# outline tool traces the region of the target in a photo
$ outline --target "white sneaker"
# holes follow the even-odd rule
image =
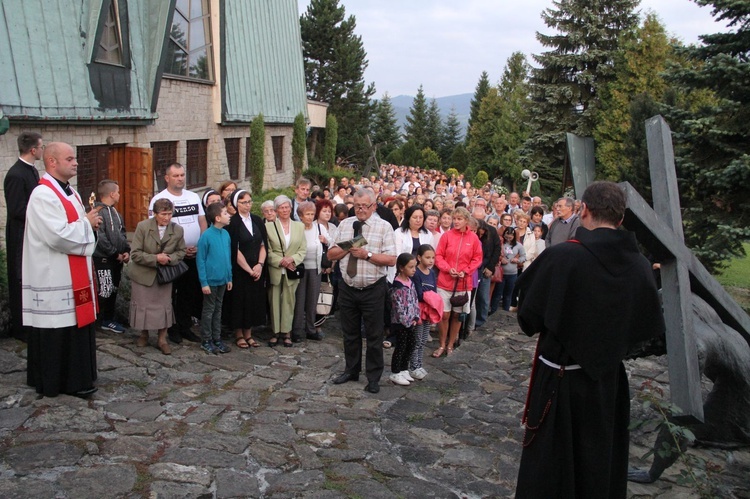
[[[410,385],[410,382],[404,378],[401,374],[402,373],[394,373],[396,374],[391,374],[389,377],[390,381],[397,385],[406,386]]]
[[[411,382],[415,381],[415,380],[410,374],[408,370],[405,370],[398,373],[408,381]]]
[[[412,377],[413,378],[417,380],[421,380],[425,378],[426,377],[428,373],[427,372],[424,368],[418,368],[418,369],[410,371],[409,372],[409,373]]]

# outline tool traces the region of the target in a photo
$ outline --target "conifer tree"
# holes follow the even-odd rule
[[[481,102],[487,94],[490,88],[489,77],[488,72],[483,71],[475,89],[474,95],[470,103],[470,115],[467,126],[466,140],[468,144],[470,131],[478,116]]]
[[[599,89],[614,78],[613,61],[620,40],[637,26],[636,10],[639,0],[553,0],[553,8],[547,8],[541,13],[545,24],[557,32],[553,34],[536,33],[538,41],[549,50],[533,57],[539,66],[531,71],[531,94],[533,103],[530,112],[531,135],[524,145],[524,159],[526,166],[539,173],[541,186],[547,194],[560,194],[565,148],[565,133],[571,132],[581,136],[591,136],[595,124]]]
[[[670,61],[674,61],[673,45],[678,42],[669,40],[665,28],[654,13],[650,13],[637,30],[634,37],[624,42],[621,51],[615,59],[615,79],[600,89],[600,111],[593,134],[596,145],[597,177],[615,181],[634,180],[640,176],[641,165],[636,166],[633,161],[642,159],[640,155],[633,155],[629,138],[642,136],[638,131],[631,135],[631,106],[636,105],[641,118],[643,109],[653,108],[653,103],[662,101],[668,86],[662,74]],[[634,185],[642,194],[647,185],[641,185],[640,179]],[[635,121],[635,126],[644,127],[643,120]],[[639,104],[633,104],[637,99]]]
[[[380,144],[378,151],[380,158],[386,158],[393,151],[399,147],[402,142],[400,129],[394,108],[389,94],[386,92],[376,105],[371,128],[371,136],[373,144]]]
[[[422,84],[418,89],[417,94],[412,103],[409,113],[406,118],[405,131],[405,136],[407,141],[412,142],[415,147],[420,151],[429,145],[427,107],[427,103]]]
[[[440,156],[443,164],[449,163],[454,151],[458,145],[462,143],[463,134],[462,131],[462,126],[458,118],[456,111],[455,106],[452,106],[450,112],[446,118],[443,129],[442,146],[440,150]]]
[[[354,16],[345,17],[345,8],[336,0],[311,0],[306,12],[300,17],[300,22],[307,91],[310,99],[329,103],[328,111],[337,117],[340,132],[337,142],[337,153],[354,160],[365,161],[369,152],[365,140],[372,112],[371,96],[375,93],[374,85],[364,83],[364,72],[368,64],[361,37],[355,34],[356,20]],[[314,128],[311,137],[311,155],[317,148],[319,130]]]
[[[503,76],[498,87],[492,87],[481,103],[479,113],[471,130],[467,146],[470,168],[475,172],[483,170],[492,178],[503,177],[514,183],[521,180],[520,150],[529,134],[528,125],[528,64],[524,55],[516,51],[509,58],[504,69]]]
[[[427,136],[427,145],[432,151],[436,153],[442,148],[443,137],[444,129],[439,107],[434,97],[430,102],[427,112],[426,132]]]
[[[700,36],[703,45],[686,47],[682,53],[695,63],[690,67],[674,67],[668,75],[668,81],[678,87],[679,94],[709,92],[714,96],[713,100],[703,100],[701,105],[673,106],[666,115],[673,132],[686,242],[710,270],[720,270],[728,257],[745,255],[742,242],[750,240],[750,204],[747,199],[750,188],[750,80],[750,6],[748,2],[732,0],[695,0],[700,6],[712,6],[712,14],[716,20],[727,24],[730,31]]]

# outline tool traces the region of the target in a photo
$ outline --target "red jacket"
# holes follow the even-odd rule
[[[472,287],[472,273],[480,267],[483,257],[481,242],[475,233],[468,230],[462,232],[452,229],[441,236],[436,251],[436,259],[435,264],[440,271],[437,280],[437,287],[451,292],[457,280],[449,274],[450,269],[455,268],[458,272],[463,271],[466,275],[464,279],[459,279],[457,291],[470,291]]]

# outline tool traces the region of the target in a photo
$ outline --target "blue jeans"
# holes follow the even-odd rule
[[[490,308],[490,292],[491,278],[480,277],[477,288],[475,302],[476,316],[474,328],[478,328],[486,322]]]
[[[210,286],[211,292],[209,295],[204,294],[201,322],[201,336],[203,341],[220,341],[221,329],[222,303],[226,288],[225,284],[220,286]]]
[[[502,288],[502,298],[503,308],[506,312],[510,309],[515,283],[517,278],[517,274],[505,274],[503,279]]]

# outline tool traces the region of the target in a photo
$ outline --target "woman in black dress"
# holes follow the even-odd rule
[[[251,194],[244,190],[237,190],[231,196],[231,201],[237,212],[231,219],[227,228],[231,238],[232,273],[233,279],[232,302],[230,325],[235,330],[236,344],[240,349],[260,346],[252,337],[252,328],[266,324],[266,302],[267,298],[266,281],[267,272],[264,270],[267,238],[263,221],[257,216],[250,213],[252,202]]]

